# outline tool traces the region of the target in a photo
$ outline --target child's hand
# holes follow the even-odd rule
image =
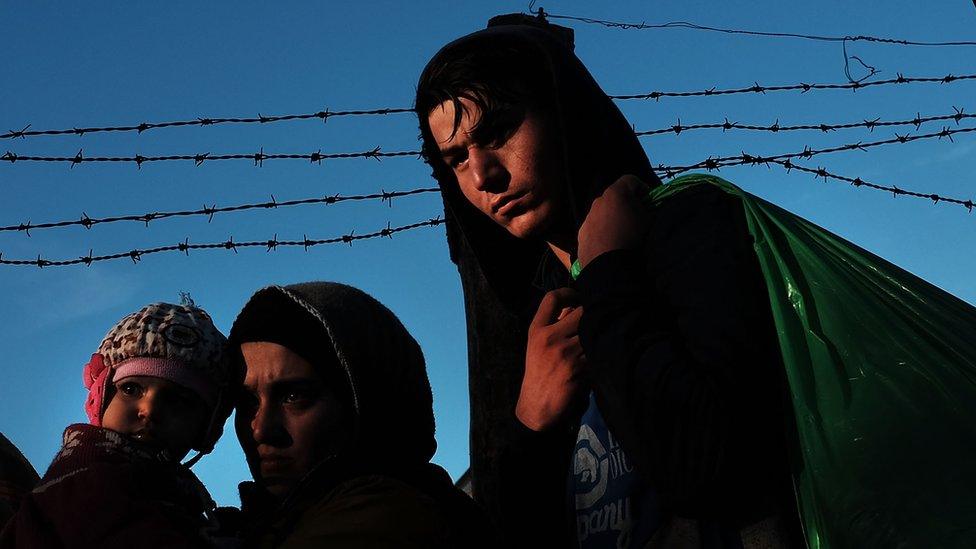
[[[515,415],[527,427],[536,431],[542,431],[561,421],[585,399],[589,387],[584,380],[585,359],[578,335],[578,324],[583,312],[573,291],[566,287],[546,294],[529,328],[524,377]]]
[[[602,195],[594,200],[578,234],[578,259],[582,268],[601,254],[614,250],[635,248],[639,246],[643,238],[646,227],[646,217],[640,201],[649,189],[637,178],[630,175],[624,175],[604,191]]]

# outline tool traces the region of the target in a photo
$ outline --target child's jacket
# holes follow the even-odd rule
[[[0,547],[7,549],[18,547],[44,548],[133,547],[151,548],[204,547],[209,545],[205,533],[208,524],[204,513],[213,507],[212,501],[200,482],[186,467],[151,451],[117,432],[85,424],[75,424],[65,429],[63,446],[38,485],[22,501],[17,513],[0,535]]]

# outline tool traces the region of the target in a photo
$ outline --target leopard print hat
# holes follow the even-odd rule
[[[192,306],[155,302],[121,319],[105,336],[91,360],[84,368],[84,383],[89,392],[85,407],[90,423],[99,427],[107,404],[105,396],[110,383],[132,376],[149,376],[167,379],[190,389],[202,398],[215,415],[222,415],[221,396],[234,380],[233,365],[226,355],[227,338],[215,327],[211,318],[203,309]],[[226,418],[213,417],[221,426]],[[205,441],[204,446],[213,446]]]

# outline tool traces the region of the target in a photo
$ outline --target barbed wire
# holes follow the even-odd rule
[[[380,146],[368,151],[349,153],[324,153],[320,150],[309,154],[295,153],[274,154],[264,153],[263,148],[257,153],[242,153],[215,155],[208,153],[200,153],[189,155],[144,156],[138,154],[130,157],[85,157],[82,149],[73,157],[39,156],[22,156],[10,151],[0,157],[0,161],[6,161],[12,164],[16,162],[68,162],[72,166],[83,163],[100,162],[135,163],[140,168],[143,163],[152,162],[175,161],[193,161],[198,167],[206,161],[237,160],[253,160],[256,166],[262,166],[265,160],[276,160],[280,159],[303,160],[321,164],[321,160],[334,159],[363,158],[374,158],[378,160],[384,157],[420,156],[421,151],[408,151],[382,152]]]
[[[322,111],[311,113],[276,116],[261,116],[254,118],[200,118],[193,120],[166,122],[148,122],[137,125],[98,127],[82,127],[54,130],[30,130],[31,123],[19,130],[12,130],[0,135],[0,139],[11,139],[45,135],[83,135],[89,133],[134,131],[141,133],[149,129],[184,126],[206,126],[225,123],[269,123],[287,120],[297,120],[356,115],[405,113],[414,111],[407,108],[382,108],[362,111]],[[801,83],[793,85],[781,85],[763,86],[757,83],[747,87],[724,89],[720,90],[715,87],[699,91],[680,91],[676,92],[658,91],[628,95],[610,95],[611,99],[619,100],[650,99],[658,100],[663,97],[692,97],[785,91],[800,91],[804,93],[812,90],[829,89],[848,89],[857,90],[863,88],[883,85],[917,83],[940,83],[947,84],[962,80],[976,80],[976,74],[948,75],[937,77],[907,77],[897,72],[897,77],[892,79],[863,82],[856,81],[835,84]]]
[[[954,82],[976,79],[976,74],[954,75],[950,74],[940,77],[906,77],[901,73],[896,73],[896,78],[866,82],[854,81],[846,83],[829,84],[803,83],[792,85],[782,85],[764,86],[756,82],[751,86],[739,88],[721,89],[712,88],[699,91],[671,92],[654,91],[646,93],[626,95],[610,95],[610,99],[621,100],[648,99],[658,100],[663,97],[689,97],[712,96],[752,93],[764,94],[768,92],[789,91],[800,91],[804,93],[812,90],[833,89],[850,89],[854,91],[865,88],[886,85],[916,83],[933,83],[950,84]]]
[[[928,134],[912,135],[897,135],[891,139],[868,142],[859,142],[833,147],[815,150],[805,147],[802,152],[780,154],[768,156],[754,155],[743,152],[740,156],[710,157],[697,163],[683,166],[667,165],[660,164],[656,169],[659,173],[663,173],[665,178],[671,178],[688,171],[696,169],[716,170],[722,167],[737,165],[752,165],[767,164],[774,161],[801,158],[807,159],[817,155],[854,150],[860,150],[865,151],[870,148],[891,144],[911,142],[921,140],[936,138],[940,140],[944,137],[952,141],[952,136],[956,134],[975,132],[976,128],[967,128],[951,130],[944,126],[942,131]]]
[[[778,119],[772,124],[767,126],[730,122],[727,117],[722,123],[713,123],[682,125],[680,117],[673,126],[652,130],[635,132],[638,137],[665,134],[673,134],[678,135],[689,130],[712,129],[721,129],[725,131],[735,129],[756,131],[779,132],[814,130],[826,133],[841,129],[866,128],[873,132],[875,128],[884,127],[913,126],[918,130],[922,124],[937,121],[954,120],[957,125],[964,119],[976,118],[976,114],[966,114],[963,108],[952,107],[956,113],[949,115],[942,115],[923,117],[918,112],[915,118],[909,120],[889,121],[883,121],[879,118],[853,123],[827,124],[780,125]]]
[[[332,111],[328,109],[309,113],[274,116],[241,117],[227,118],[210,117],[187,120],[160,122],[145,122],[135,125],[92,127],[77,127],[66,129],[30,130],[30,124],[18,131],[10,130],[4,134],[0,135],[0,139],[24,138],[29,136],[58,135],[83,135],[89,133],[114,132],[136,132],[140,134],[147,130],[172,127],[197,126],[208,126],[224,124],[243,124],[256,123],[263,124],[283,121],[317,119],[327,122],[328,118],[351,116],[383,115],[414,112],[409,108],[378,108],[380,109]]]
[[[366,158],[421,156],[421,151],[382,152],[379,146],[369,151],[350,153],[326,153],[316,152],[308,154],[294,153],[268,154],[261,151],[257,153],[243,153],[216,155],[205,153],[186,155],[116,157],[84,157],[82,149],[73,157],[43,156],[24,156],[8,151],[0,157],[0,161],[6,161],[12,164],[18,162],[64,162],[73,165],[89,162],[104,162],[135,163],[140,167],[145,162],[178,161],[194,161],[197,166],[212,160],[253,160],[256,166],[262,166],[264,160],[287,159],[309,160],[314,163],[327,159]],[[803,130],[816,130],[827,132],[838,129],[861,127],[869,128],[908,125],[918,128],[923,124],[932,121],[955,120],[957,124],[964,119],[976,118],[975,114],[966,114],[963,109],[954,108],[955,114],[923,117],[918,114],[910,120],[883,122],[878,119],[846,124],[817,124],[790,126],[780,126],[778,121],[769,126],[746,125],[728,121],[721,123],[682,126],[680,122],[672,127],[634,133],[640,136],[672,132],[677,134],[691,129],[742,129],[773,132]],[[898,142],[903,142],[936,137],[947,137],[951,140],[952,134],[969,132],[975,129],[961,129],[953,130],[943,127],[942,132],[913,136],[897,136],[893,139],[869,143],[852,144],[820,151],[797,153],[796,157],[858,148],[860,149]],[[707,160],[690,166],[689,169],[704,167]],[[740,157],[727,157],[712,160],[720,162]]]
[[[723,33],[770,37],[803,39],[817,41],[835,42],[860,41],[910,46],[950,47],[959,46],[976,46],[976,41],[945,41],[941,42],[919,41],[863,35],[856,35],[834,36],[779,32],[770,32],[734,29],[706,26],[684,21],[675,21],[661,24],[633,23],[617,22],[577,16],[553,14],[545,12],[543,8],[539,8],[535,15],[544,18],[570,20],[612,28],[641,30],[679,28]]]
[[[861,83],[882,71],[864,62],[862,58],[848,53],[848,42],[862,41],[909,46],[976,46],[976,41],[945,41],[941,42],[919,41],[861,35],[830,36],[796,33],[756,31],[741,29],[734,29],[706,26],[684,21],[675,21],[661,24],[631,23],[616,22],[590,18],[546,13],[542,7],[534,14],[544,22],[547,18],[579,21],[584,23],[601,25],[610,28],[645,30],[650,29],[671,29],[676,28],[715,32],[727,34],[780,38],[793,38],[829,42],[841,42],[844,62],[844,73],[850,83]],[[851,72],[851,61],[855,61],[870,72],[855,79]]]
[[[238,248],[264,247],[269,252],[283,246],[288,247],[302,246],[306,251],[311,247],[318,245],[344,243],[351,245],[354,241],[383,237],[391,238],[394,234],[426,226],[431,227],[445,223],[438,216],[429,220],[392,228],[389,223],[384,229],[356,236],[353,232],[338,237],[323,239],[311,239],[303,235],[303,240],[278,240],[276,233],[272,239],[256,241],[234,242],[232,237],[223,242],[200,244],[190,244],[188,237],[178,244],[144,249],[136,249],[125,252],[96,256],[90,250],[88,255],[66,260],[52,260],[44,259],[40,256],[35,260],[4,259],[0,251],[0,265],[47,267],[55,267],[84,264],[90,267],[91,263],[127,258],[137,263],[146,255],[177,251],[187,254],[192,250],[208,250],[219,249],[232,250],[236,253]]]
[[[890,192],[895,196],[906,196],[929,200],[936,204],[941,202],[960,205],[966,208],[971,213],[976,203],[971,199],[964,200],[940,195],[935,193],[925,193],[906,190],[895,186],[882,185],[866,181],[857,176],[853,178],[832,173],[821,167],[815,169],[795,164],[790,159],[784,160],[772,160],[768,162],[782,167],[788,171],[795,170],[812,174],[817,178],[832,179],[849,183],[853,186],[859,188],[863,187],[881,191]]]
[[[209,223],[217,213],[234,212],[255,209],[271,209],[312,204],[332,204],[349,201],[380,200],[391,204],[394,198],[440,191],[436,186],[431,188],[419,188],[406,191],[381,192],[372,194],[343,196],[338,194],[321,197],[300,199],[278,202],[272,194],[269,202],[244,204],[217,208],[216,204],[193,210],[159,212],[155,211],[139,215],[123,215],[100,218],[93,218],[84,213],[80,219],[32,224],[30,220],[16,225],[0,226],[0,232],[16,231],[25,233],[30,237],[30,231],[35,230],[73,226],[82,226],[89,230],[95,225],[128,221],[144,223],[148,228],[149,222],[173,217],[206,216]]]

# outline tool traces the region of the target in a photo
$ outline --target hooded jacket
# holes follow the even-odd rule
[[[651,186],[660,183],[627,121],[573,53],[567,35],[552,32],[561,27],[502,24],[465,36],[443,47],[430,61],[420,79],[417,104],[424,154],[442,191],[451,257],[458,267],[464,292],[468,338],[473,494],[504,532],[513,532],[526,547],[568,544],[570,531],[563,496],[575,432],[572,428],[539,435],[528,432],[513,416],[523,373],[527,327],[543,294],[551,286],[565,285],[567,275],[555,269],[556,263],[544,243],[519,240],[491,222],[464,199],[452,171],[444,165],[426,119],[432,105],[421,94],[445,60],[463,56],[482,49],[505,48],[516,51],[521,66],[500,69],[533,73],[547,89],[545,101],[552,107],[565,166],[561,173],[571,174],[565,188],[574,219],[581,222],[592,199],[623,174],[635,174]],[[560,544],[553,536],[565,538]]]
[[[668,516],[715,521],[732,529],[783,510],[779,491],[788,480],[782,431],[785,420],[780,405],[782,374],[765,290],[745,227],[740,203],[704,187],[676,198],[655,211],[642,249],[612,252],[593,260],[574,284],[584,303],[579,335],[589,363],[594,365],[596,399],[608,424],[640,474],[660,493]],[[517,241],[466,202],[451,171],[443,163],[427,122],[430,100],[423,92],[445,62],[477,49],[512,48],[520,53],[513,62],[542,73],[551,84],[539,100],[554,117],[567,179],[563,186],[578,228],[592,200],[624,174],[635,174],[651,188],[660,184],[630,125],[565,43],[544,26],[504,25],[477,32],[445,46],[429,63],[418,84],[417,108],[426,157],[442,189],[452,258],[460,271],[467,316],[472,417],[472,470],[475,496],[520,546],[570,544],[574,530],[565,514],[565,478],[577,426],[540,433],[529,432],[513,417],[522,377],[528,322],[544,291],[573,284],[543,242]],[[535,539],[527,539],[521,532],[538,525]]]
[[[352,409],[352,442],[314,467],[282,501],[273,501],[261,487],[252,482],[241,484],[242,511],[248,522],[244,536],[250,545],[261,547],[355,547],[359,548],[428,547],[436,548],[477,547],[490,541],[490,533],[476,504],[454,486],[445,470],[429,462],[436,448],[431,392],[421,349],[393,313],[365,292],[337,283],[315,282],[285,286],[271,286],[258,291],[243,308],[231,331],[230,340],[234,346],[247,341],[272,341],[293,349],[317,367],[331,369],[321,373],[341,386],[343,398]],[[248,463],[254,472],[258,464]]]

